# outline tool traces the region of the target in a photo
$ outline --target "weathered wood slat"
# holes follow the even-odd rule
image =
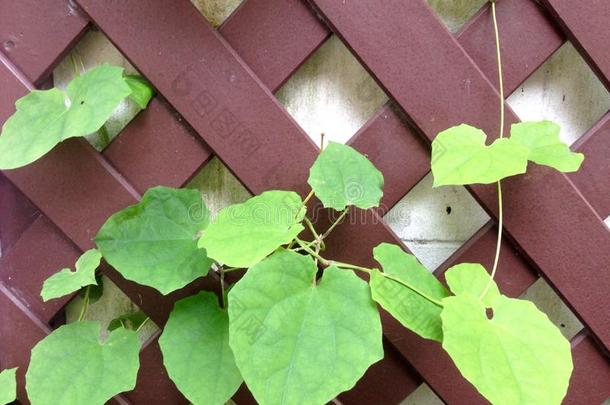
[[[610,91],[610,55],[607,51],[608,38],[610,34],[610,8],[605,0],[591,0],[580,3],[576,8],[574,3],[568,0],[542,0],[543,4],[547,7],[575,45],[606,86]]]

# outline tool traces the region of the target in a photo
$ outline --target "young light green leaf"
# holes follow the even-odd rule
[[[134,388],[138,371],[140,342],[136,333],[122,328],[112,332],[104,343],[100,342],[100,322],[77,322],[62,326],[38,343],[32,350],[31,360],[26,376],[26,387],[29,399],[34,405],[73,404],[103,404],[117,394]]]
[[[308,182],[317,196],[326,208],[332,208],[341,211],[352,205],[362,209],[366,209],[378,206],[383,193],[383,187],[384,181],[382,173],[364,156],[349,146],[337,143],[330,142],[317,158],[310,170]]]
[[[141,76],[137,75],[126,75],[125,80],[127,84],[131,90],[130,98],[140,106],[140,108],[145,109],[150,101],[154,95],[154,89],[150,83],[145,79]]]
[[[241,267],[247,268],[257,263],[282,245],[290,242],[304,229],[300,223],[303,219],[305,212],[301,198],[295,192],[279,191],[267,191],[258,196],[249,199],[244,203],[230,206],[222,210],[215,221],[205,231],[199,242],[199,246],[206,249],[209,257],[228,266]]]
[[[8,404],[16,400],[16,374],[17,368],[13,368],[11,369],[7,369],[0,372],[0,405]]]
[[[70,268],[65,268],[51,276],[44,282],[41,296],[45,302],[51,299],[62,297],[77,291],[83,287],[97,284],[95,275],[95,271],[99,265],[102,257],[100,252],[96,249],[90,249],[81,255],[75,265],[77,271],[72,272]]]
[[[106,122],[121,100],[131,94],[131,89],[125,82],[122,68],[103,64],[74,79],[67,87],[67,99],[70,105],[66,107],[66,95],[60,90],[56,88],[44,91],[33,91],[16,102],[16,112],[4,124],[0,138],[0,169],[4,170],[17,168],[33,162],[45,154],[60,142],[69,138],[83,136],[95,132]]]
[[[333,266],[326,269],[319,284],[315,283],[317,270],[312,258],[289,251],[280,250],[250,269],[229,294],[230,344],[243,377],[257,401],[263,404],[325,404],[341,392],[350,389],[371,365],[383,357],[382,336],[380,318],[366,283],[351,271],[341,270]]]
[[[443,299],[444,308],[441,315],[443,326],[444,338],[442,344],[464,377],[474,385],[482,395],[493,404],[560,404],[566,393],[573,366],[571,356],[570,344],[550,320],[530,302],[501,296],[497,297],[492,305],[493,316],[490,320],[486,315],[486,308],[480,300],[469,293]]]
[[[237,390],[243,381],[229,345],[229,320],[227,312],[219,307],[217,297],[210,292],[202,292],[197,295],[185,298],[176,303],[159,341],[166,369],[170,377],[186,398],[194,404],[222,405],[226,403]]]
[[[206,255],[205,250],[197,248],[197,236],[207,226],[209,219],[209,212],[197,190],[175,189],[164,187],[156,187],[148,190],[140,202],[112,215],[102,227],[95,238],[96,243],[104,258],[127,279],[155,288],[165,295],[187,285],[195,279],[206,275],[212,262]]]
[[[148,317],[142,310],[131,313],[122,315],[118,317],[111,320],[107,328],[109,331],[113,331],[117,329],[122,327],[127,329],[136,331],[148,318]]]
[[[440,317],[441,307],[425,298],[420,294],[395,281],[383,276],[379,271],[375,270],[371,273],[370,284],[373,299],[379,304],[404,326],[425,338],[442,341],[442,329]],[[385,273],[413,286],[419,291],[439,302],[450,294],[440,283],[427,269],[420,264],[414,256],[406,253],[399,246],[383,243],[376,247],[373,251],[375,260],[381,264]]]
[[[538,164],[552,167],[561,172],[574,172],[579,169],[584,159],[584,154],[571,152],[569,146],[562,142],[559,137],[560,126],[550,121],[542,121],[540,122],[524,122],[511,125],[511,140],[529,149],[530,153],[528,159]]]
[[[446,271],[445,275],[447,283],[450,289],[455,295],[459,295],[467,293],[471,294],[474,298],[479,298],[489,283],[490,276],[482,265],[477,263],[461,263],[450,268]],[[495,299],[500,296],[500,292],[495,282],[492,279],[489,289],[482,299],[484,304],[488,307],[492,306]]]
[[[434,187],[445,185],[461,185],[481,183],[489,184],[510,176],[525,173],[527,166],[528,149],[506,138],[497,139],[489,146],[485,145],[487,135],[481,130],[466,124],[462,124],[443,131],[437,135],[432,144],[432,171],[434,178]]]

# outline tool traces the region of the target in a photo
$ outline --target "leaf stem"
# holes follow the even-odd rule
[[[492,15],[495,37],[498,72],[500,107],[500,132],[499,137],[502,138],[504,133],[504,122],[505,118],[504,99],[504,91],[502,65],[500,39],[496,11],[496,0],[490,0],[491,2]],[[485,288],[480,296],[480,300],[487,294],[495,277],[498,267],[502,240],[503,222],[503,203],[501,181],[498,181],[497,185],[498,201],[498,229],[497,242],[494,260],[490,278]]]
[[[329,236],[329,235],[335,228],[345,217],[349,212],[350,207],[347,207],[337,219],[333,223],[321,237],[322,240]]]
[[[141,329],[145,326],[148,321],[150,321],[150,317],[147,317],[139,326],[136,330],[136,331],[134,332],[139,333]]]
[[[304,217],[304,221],[306,224],[308,228],[314,237],[314,243],[318,243],[320,246],[321,250],[325,250],[325,245],[322,239],[323,239],[317,232],[314,227],[311,221],[308,217]]]
[[[79,322],[83,320],[88,308],[90,299],[89,297],[90,295],[90,286],[87,286],[85,291],[85,295],[81,309],[78,319]]]
[[[314,251],[303,241],[297,238],[295,239],[297,243],[307,252],[325,266],[328,267],[333,265],[339,268],[355,270],[364,272],[370,275],[373,271],[373,269],[363,267],[333,260],[329,260],[324,258]],[[414,292],[435,305],[442,308],[443,304],[439,301],[429,296],[417,288],[396,277],[382,272],[378,272],[384,277],[394,281],[400,284]]]

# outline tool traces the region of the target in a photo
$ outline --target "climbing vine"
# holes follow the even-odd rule
[[[337,261],[325,254],[328,235],[355,209],[378,208],[383,194],[383,175],[367,158],[349,146],[331,142],[313,162],[308,181],[312,192],[304,198],[292,191],[272,190],[226,208],[213,220],[198,191],[160,187],[149,188],[140,202],[112,215],[95,236],[96,248],[83,253],[73,269],[64,269],[46,280],[40,296],[46,301],[84,290],[83,307],[78,321],[57,328],[34,347],[26,376],[28,397],[33,404],[100,404],[135,386],[139,363],[138,332],[147,319],[142,313],[127,314],[112,321],[108,337],[101,343],[101,323],[82,320],[99,279],[94,276],[102,258],[128,279],[167,295],[212,272],[219,279],[221,293],[202,292],[177,301],[158,341],[168,374],[182,393],[194,404],[224,404],[244,381],[260,404],[325,404],[354,385],[371,365],[383,358],[381,307],[419,337],[439,342],[465,378],[492,404],[559,404],[565,396],[573,366],[570,345],[558,329],[532,302],[503,296],[493,279],[498,269],[503,223],[501,179],[525,173],[530,162],[565,172],[577,171],[584,158],[559,140],[559,126],[547,121],[512,124],[509,137],[504,136],[504,104],[500,52],[495,5],[492,1],[500,81],[500,136],[489,145],[484,131],[464,124],[440,132],[432,144],[432,170],[435,188],[447,185],[498,184],[498,243],[491,273],[478,263],[460,263],[446,270],[446,287],[400,246],[382,242],[370,252],[379,266],[373,268]],[[100,129],[120,100],[144,87],[143,108],[153,94],[140,78],[129,84],[119,68],[103,65],[73,80],[64,95],[60,90],[34,91],[16,103],[17,111],[5,124],[0,141],[0,167],[7,170],[35,161],[62,140]],[[313,195],[327,208],[338,212],[337,219],[319,233],[309,214]],[[15,399],[15,369],[0,372],[0,404]],[[246,272],[238,282],[225,286],[225,273],[241,270]]]

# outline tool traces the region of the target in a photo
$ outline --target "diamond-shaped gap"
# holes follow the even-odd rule
[[[80,74],[92,69],[101,64],[105,63],[123,67],[126,74],[139,74],[136,70],[110,41],[105,35],[96,29],[90,29],[72,49],[70,53],[60,62],[53,72],[54,85],[64,90],[70,81]],[[98,151],[103,150],[142,109],[130,98],[123,99],[110,118],[100,130],[85,137]]]
[[[582,324],[570,309],[543,278],[540,278],[535,282],[524,292],[520,298],[534,302],[539,309],[545,313],[549,318],[562,332],[566,339],[570,340],[576,336],[584,327]]]
[[[346,143],[388,99],[387,96],[368,73],[339,39],[333,35],[304,63],[278,91],[276,95],[280,102],[317,145],[320,141],[320,134],[324,132],[327,140]]]
[[[385,215],[384,220],[428,270],[433,271],[491,219],[463,186],[456,186],[432,188],[432,175],[428,174]]]
[[[506,100],[522,121],[536,121],[546,119],[556,122],[561,126],[560,138],[570,144],[574,142],[596,123],[610,108],[610,94],[593,72],[571,43],[567,42],[561,47]]]
[[[110,322],[114,319],[120,316],[133,313],[140,311],[140,309],[119,287],[106,276],[102,276],[103,292],[98,301],[90,303],[87,311],[83,319],[99,321],[101,324],[101,338],[105,339],[109,333],[107,329]],[[72,299],[65,309],[66,319],[66,324],[77,321],[84,303],[83,297],[79,294]],[[159,327],[149,319],[139,332],[139,336],[142,343],[146,342],[149,338],[159,331]]]
[[[219,27],[245,0],[191,0],[191,2],[208,21],[215,27]]]
[[[455,33],[479,11],[488,1],[486,0],[426,0],[430,6],[444,23],[450,32]]]
[[[185,187],[199,190],[206,205],[211,210],[211,218],[214,219],[220,210],[230,205],[243,202],[252,196],[249,192],[230,171],[217,157],[213,157]]]
[[[407,396],[399,405],[443,405],[444,403],[434,392],[427,383],[422,383],[419,387]]]

